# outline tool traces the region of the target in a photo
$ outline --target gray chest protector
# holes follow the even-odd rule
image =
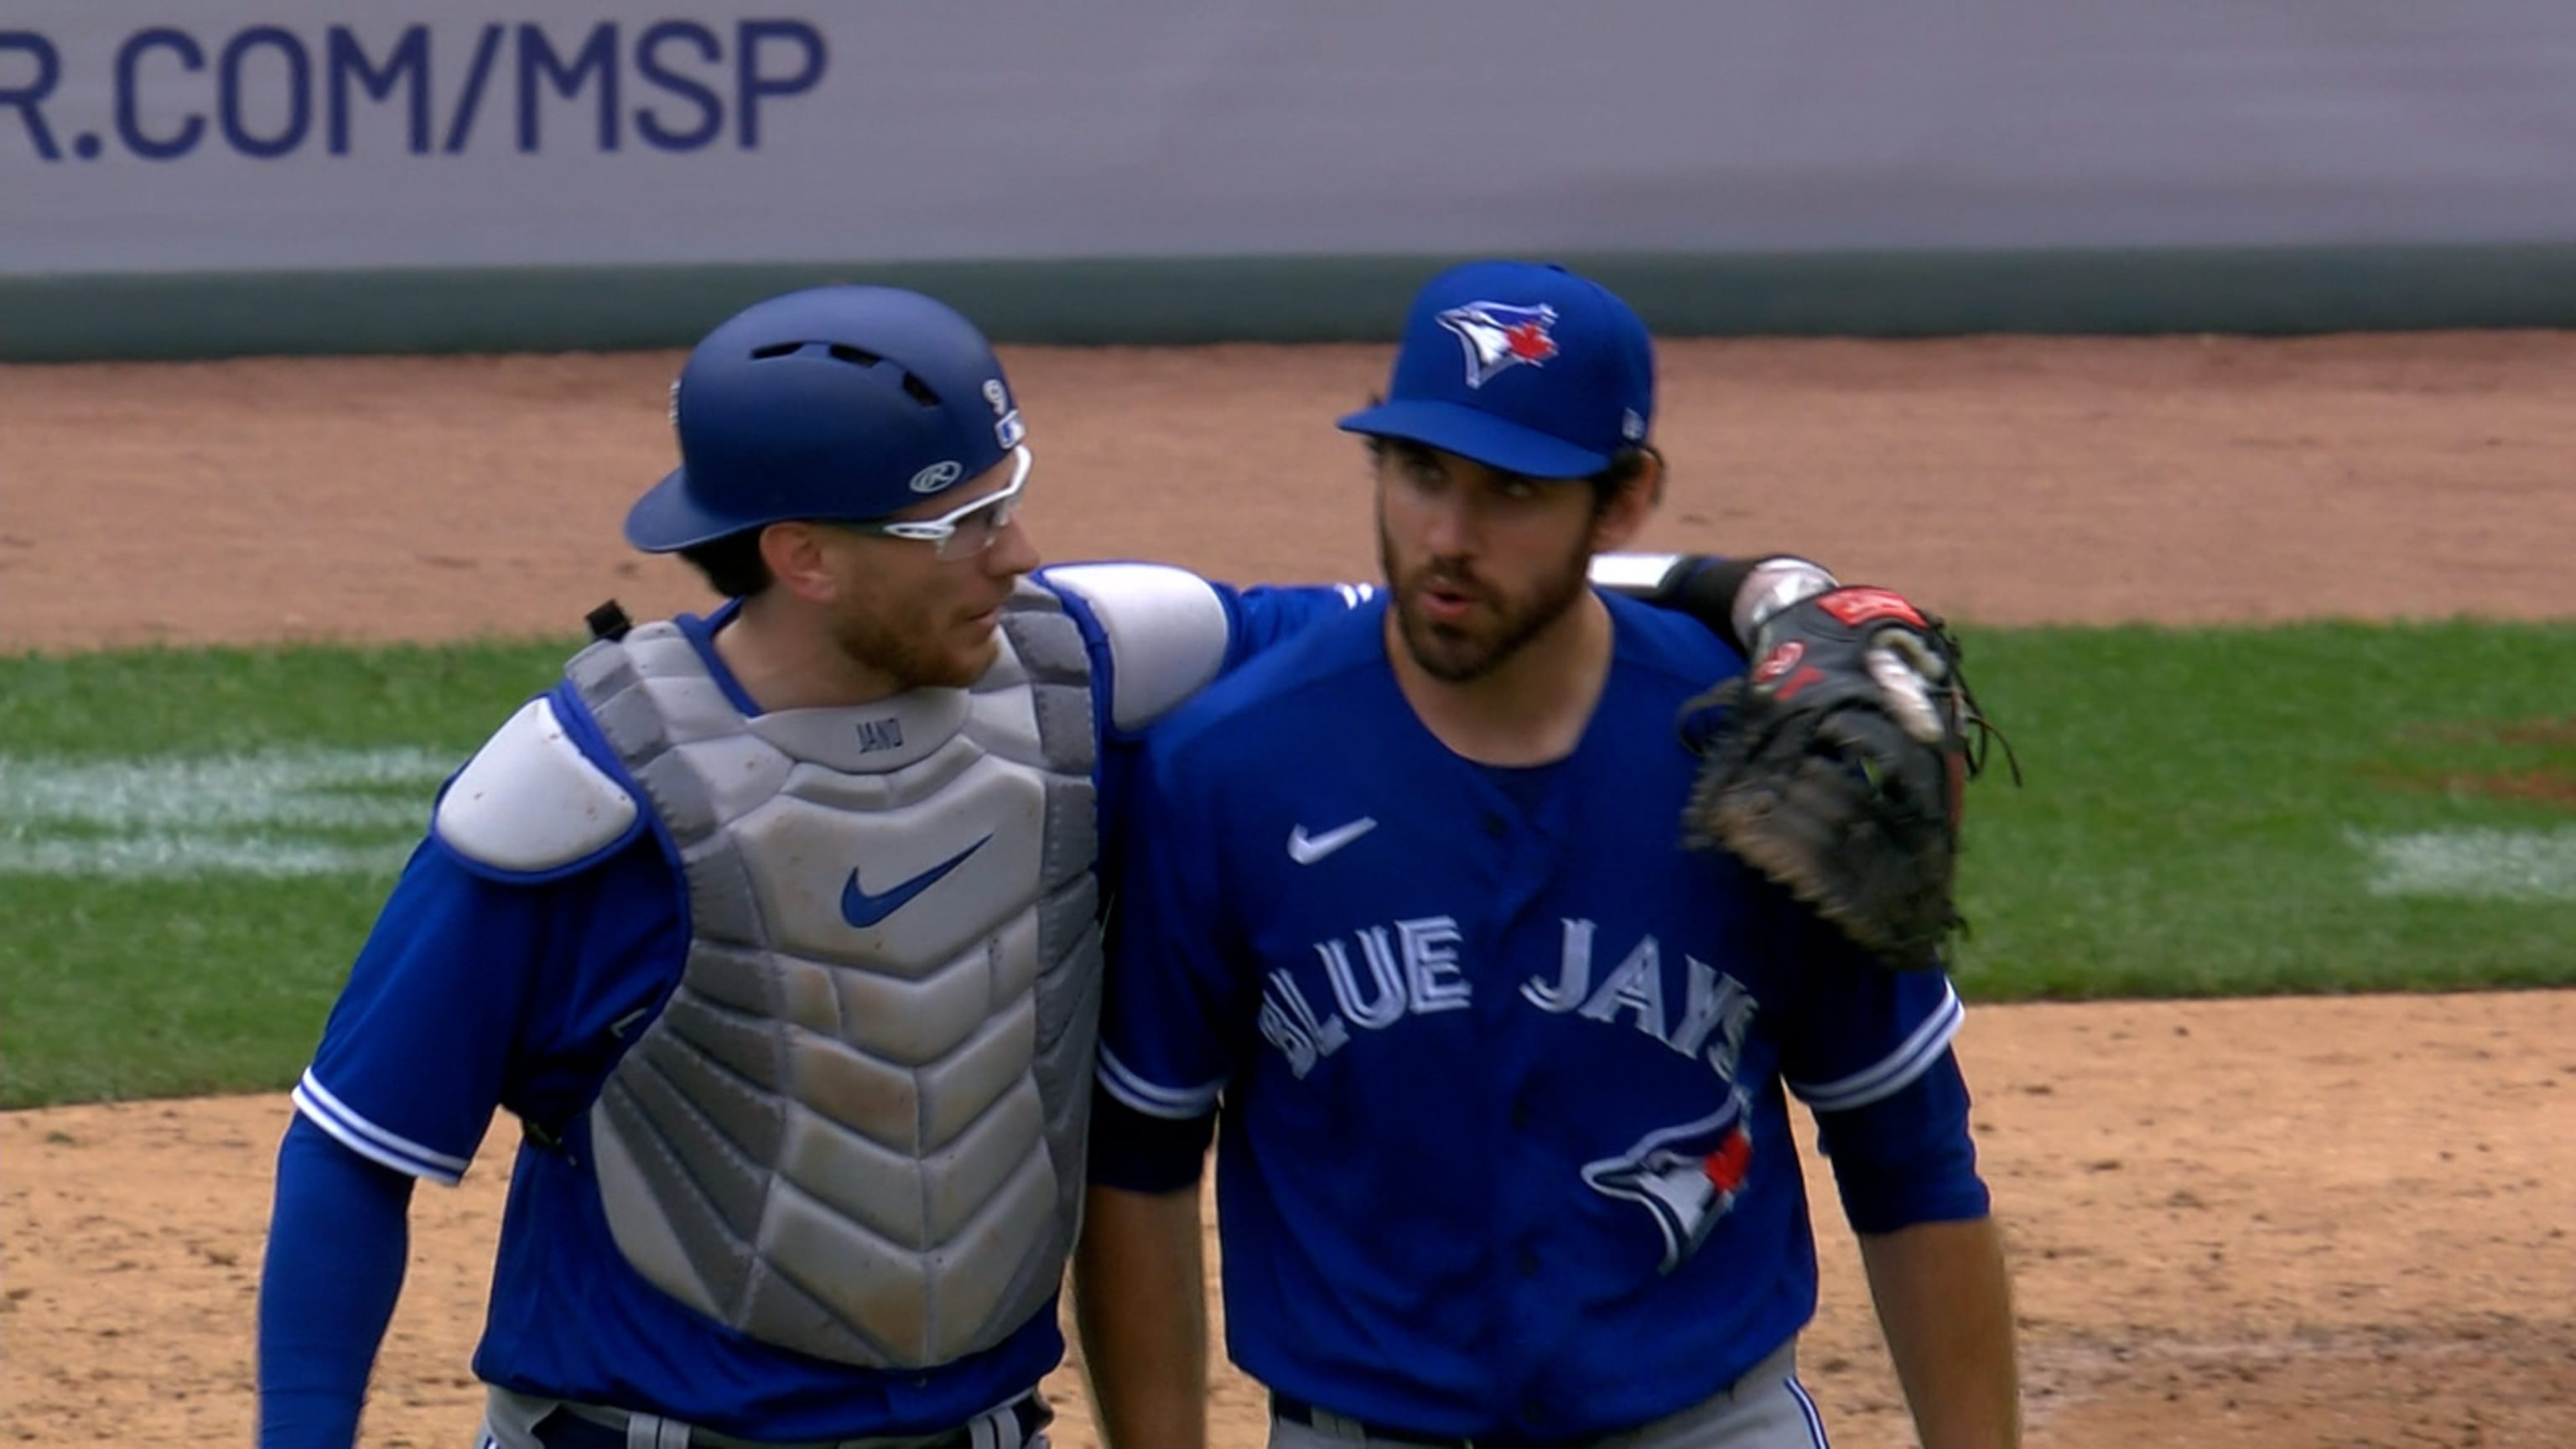
[[[1044,1307],[1057,1289],[1076,1225],[1100,989],[1092,683],[1080,635],[1051,596],[1024,587],[1003,616],[1000,659],[970,691],[922,691],[874,706],[743,715],[676,627],[652,624],[575,657],[567,675],[682,854],[693,937],[675,995],[613,1072],[589,1118],[600,1188],[618,1248],[643,1277],[694,1308],[767,1344],[869,1368],[934,1366],[997,1345]]]

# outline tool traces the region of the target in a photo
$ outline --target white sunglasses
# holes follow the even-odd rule
[[[1031,451],[1024,445],[1014,448],[1015,467],[1011,481],[1004,487],[933,519],[843,525],[851,530],[876,535],[935,544],[935,556],[942,561],[956,561],[979,556],[990,548],[1011,521],[1032,466]]]

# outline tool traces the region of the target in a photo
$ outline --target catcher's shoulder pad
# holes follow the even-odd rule
[[[1044,583],[1075,602],[1095,622],[1110,659],[1110,715],[1120,730],[1137,730],[1181,703],[1213,680],[1223,668],[1233,637],[1232,613],[1214,586],[1194,573],[1168,565],[1124,562],[1063,565],[1044,570]]]
[[[635,795],[582,750],[567,732],[550,697],[533,698],[501,726],[451,782],[437,804],[432,831],[439,842],[470,865],[502,878],[541,878],[568,871],[628,838],[639,826],[641,815]]]

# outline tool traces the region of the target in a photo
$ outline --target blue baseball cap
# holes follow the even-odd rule
[[[1653,412],[1653,351],[1649,329],[1628,305],[1601,285],[1555,265],[1483,260],[1444,271],[1416,293],[1383,402],[1338,420],[1343,431],[1419,443],[1517,474],[1548,479],[1588,477],[1606,470],[1620,451],[1645,441]]]

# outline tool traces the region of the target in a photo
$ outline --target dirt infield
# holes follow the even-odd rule
[[[2018,1278],[2034,1446],[2562,1446],[2576,1432],[2576,993],[1974,1009],[1960,1045]],[[2455,335],[2259,343],[2223,340],[1690,343],[1667,348],[1663,438],[1676,476],[1651,545],[1729,552],[1794,547],[1977,622],[2576,614],[2576,493],[2560,477],[2576,447],[2576,335]],[[642,615],[700,602],[678,566],[628,554],[616,539],[624,504],[668,462],[663,394],[676,357],[661,355],[0,368],[0,647],[563,632],[611,593]],[[281,1097],[100,1106],[0,1115],[0,1440],[40,1446],[245,1442],[251,1426],[251,1316]],[[1030,520],[1051,557],[1166,557],[1233,580],[1367,578],[1373,567],[1355,449],[1328,421],[1378,381],[1377,350],[1229,348],[1188,352],[1014,350],[1038,461]],[[368,1443],[463,1445],[479,1395],[467,1372],[507,1168],[500,1132],[464,1188],[418,1195],[410,1281],[375,1380]],[[1826,1307],[1804,1349],[1807,1375],[1844,1449],[1911,1443],[1828,1185],[1811,1181],[1826,1232]],[[1221,1449],[1261,1442],[1257,1392],[1229,1376],[1215,1405]],[[1075,1376],[1055,1380],[1065,1445],[1093,1444]]]

